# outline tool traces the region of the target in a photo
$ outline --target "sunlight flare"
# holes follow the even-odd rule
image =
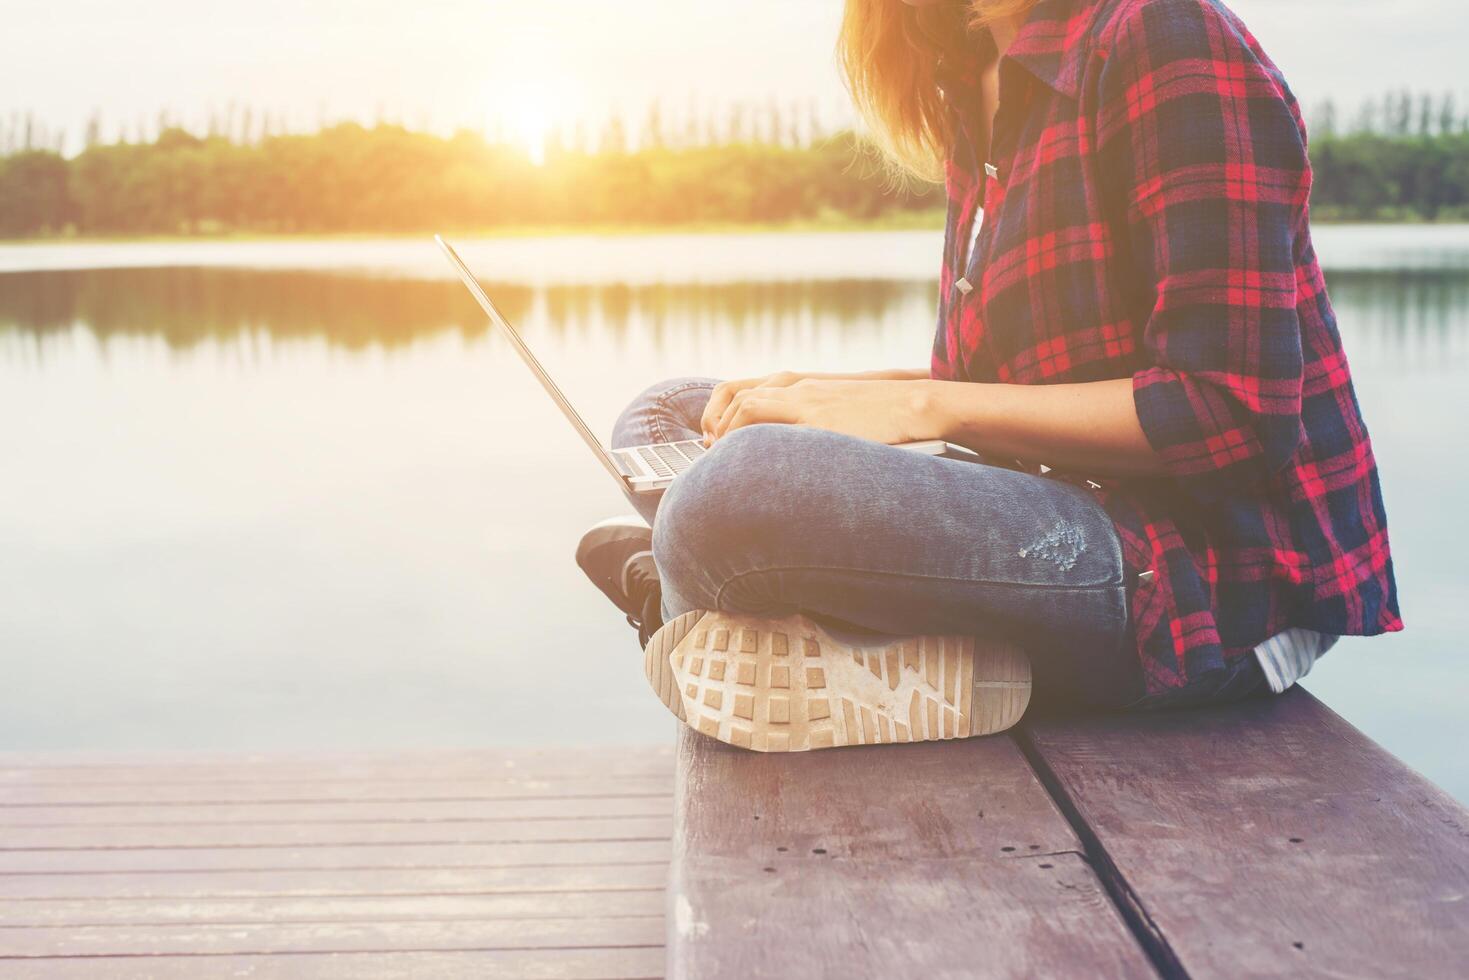
[[[547,80],[525,80],[491,87],[488,99],[491,107],[489,111],[492,129],[500,129],[508,142],[521,149],[538,165],[544,163],[548,144],[553,134],[572,117],[568,110],[571,100],[567,87]]]

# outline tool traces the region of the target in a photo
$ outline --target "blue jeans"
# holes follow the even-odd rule
[[[998,466],[921,454],[823,430],[763,423],[728,434],[661,496],[629,495],[634,505],[653,528],[654,557],[663,583],[664,621],[694,608],[775,616],[799,611],[834,627],[890,634],[955,633],[1004,636],[1021,646],[1031,659],[1037,702],[1103,708],[1142,706],[1148,701],[1129,623],[1129,592],[1115,525],[1089,493],[1072,485]],[[716,380],[687,377],[654,385],[632,402],[619,419],[613,434],[614,448],[700,437],[700,418]]]

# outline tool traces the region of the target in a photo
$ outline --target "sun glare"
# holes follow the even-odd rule
[[[506,87],[501,87],[491,92],[491,124],[503,132],[508,140],[521,149],[538,165],[544,162],[548,142],[557,129],[570,121],[567,93],[558,91],[552,85],[535,82],[518,82]]]

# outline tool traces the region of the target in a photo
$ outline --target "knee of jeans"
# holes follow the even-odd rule
[[[655,440],[655,435],[647,430],[651,415],[659,407],[661,399],[669,392],[696,383],[705,383],[708,379],[693,377],[675,377],[658,381],[646,388],[631,400],[622,411],[614,424],[611,444],[613,448],[624,448],[628,446],[646,444]]]
[[[780,539],[783,530],[770,526],[779,522],[780,507],[771,507],[779,467],[771,464],[789,450],[788,443],[801,432],[789,426],[757,425],[736,431],[720,440],[700,461],[671,485],[661,501],[654,528],[654,556],[661,575],[691,601],[714,604],[720,584],[742,571],[759,567],[770,542]]]

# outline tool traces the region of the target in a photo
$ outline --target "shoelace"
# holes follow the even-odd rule
[[[661,583],[657,575],[656,568],[650,560],[633,562],[624,572],[625,589],[628,596],[635,599],[641,594],[640,616],[627,615],[627,621],[638,630],[640,646],[645,646],[655,631],[661,627]]]
[[[661,594],[656,590],[645,597],[641,616],[638,620],[631,616],[627,617],[628,622],[637,629],[640,647],[645,647],[653,635],[662,626],[661,615]]]

